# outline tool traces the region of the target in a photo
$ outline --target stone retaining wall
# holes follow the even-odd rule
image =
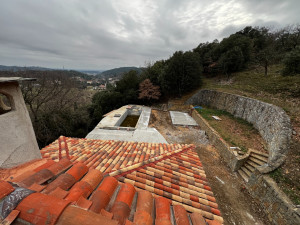
[[[276,183],[267,175],[262,175],[257,169],[250,177],[248,182],[246,183],[246,187],[251,195],[255,200],[262,208],[265,212],[268,217],[269,221],[276,225],[293,225],[300,224],[300,209],[295,207],[289,198],[281,191]],[[230,168],[234,171],[238,170],[240,166],[242,166],[247,156],[243,157],[245,158],[234,155],[229,146],[222,138],[207,122],[196,110],[192,110],[191,113],[192,116],[199,125],[206,133],[209,138],[210,142],[214,145]]]
[[[240,168],[237,168],[243,164],[237,162],[241,161],[240,160],[230,149],[230,147],[223,139],[218,133],[218,132],[213,129],[205,120],[196,110],[192,109],[191,114],[194,120],[198,123],[201,128],[201,129],[205,131],[208,137],[211,144],[216,147],[216,148],[219,152],[221,156],[226,162],[232,170],[232,171],[236,171]]]
[[[248,190],[251,195],[264,210],[267,214],[268,218],[273,224],[278,225],[293,225],[300,224],[300,209],[295,207],[289,198],[280,190],[278,186],[274,181],[274,180],[267,175],[262,175],[257,171],[251,175],[249,180],[246,185]]]
[[[268,163],[260,167],[259,171],[263,173],[267,173],[277,168],[282,164],[289,149],[289,145],[291,138],[292,131],[289,117],[287,115],[281,108],[258,100],[237,95],[211,90],[201,90],[190,98],[185,104],[202,105],[226,111],[237,117],[245,120],[254,125],[268,145],[269,156]]]

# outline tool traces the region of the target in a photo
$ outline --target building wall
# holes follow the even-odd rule
[[[289,145],[292,131],[289,117],[287,115],[281,108],[258,100],[237,95],[211,90],[201,90],[193,96],[186,102],[187,104],[207,106],[221,110],[227,111],[236,117],[243,119],[254,125],[268,145],[269,156],[268,163],[260,168],[260,172],[266,173],[276,168],[282,164],[289,149]]]
[[[22,95],[21,90],[17,82],[6,82],[4,83],[0,83],[0,93],[7,95],[11,100],[12,106],[12,110],[4,114],[0,115],[0,168],[9,168],[29,161],[34,159],[41,158],[41,156],[35,136],[35,135],[28,112]]]

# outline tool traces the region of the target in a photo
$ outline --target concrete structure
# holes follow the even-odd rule
[[[269,157],[268,162],[259,168],[259,171],[263,173],[267,173],[277,168],[282,164],[289,149],[289,145],[291,138],[292,131],[289,117],[284,110],[276,106],[254,99],[232,94],[210,90],[201,90],[189,99],[186,103],[194,105],[203,105],[218,109],[227,111],[236,117],[241,118],[252,124],[259,132],[268,145]]]
[[[194,119],[187,113],[185,113],[177,111],[170,111],[170,114],[172,122],[175,125],[192,126],[198,126],[198,125]]]
[[[98,125],[85,137],[89,139],[108,140],[131,141],[136,142],[163,143],[167,143],[164,137],[154,128],[148,128],[151,112],[151,108],[143,106],[137,105],[127,105],[120,108],[110,112],[103,116],[105,116],[98,124]],[[139,115],[139,118],[135,127],[119,127],[128,115]]]
[[[0,78],[0,93],[8,98],[11,106],[11,110],[0,115],[0,168],[9,168],[41,157],[31,122],[18,82],[25,79],[13,77],[8,78]]]
[[[154,128],[149,128],[145,129],[127,130],[119,130],[99,129],[95,129],[85,137],[89,139],[108,140],[131,141],[136,142],[140,142],[159,143],[163,143],[167,144],[168,143],[162,135]]]
[[[95,128],[108,128],[119,127],[128,115],[140,115],[140,117],[147,117],[148,113],[150,118],[151,110],[149,107],[147,107],[137,105],[127,105],[112,111],[106,114],[103,119],[99,122]],[[149,122],[149,117],[147,122],[147,119],[146,122],[146,128]],[[140,120],[139,120],[137,124],[138,125]]]

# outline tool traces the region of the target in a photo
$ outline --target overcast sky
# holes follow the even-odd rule
[[[146,62],[152,62],[162,59],[166,59],[177,50],[190,50],[196,47],[199,43],[223,38],[249,25],[256,26],[271,26],[275,28],[283,27],[289,24],[295,24],[300,22],[300,0],[294,0],[50,0],[1,0],[0,5],[0,65],[37,66],[56,68],[77,69],[109,69],[124,66],[144,66]]]

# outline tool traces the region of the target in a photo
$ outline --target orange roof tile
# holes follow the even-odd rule
[[[81,224],[93,224],[92,221],[102,221],[102,224],[153,224],[172,224],[171,221],[185,225],[190,220],[193,225],[201,223],[202,216],[209,222],[214,221],[223,222],[218,206],[207,181],[205,173],[196,153],[193,145],[136,143],[131,142],[94,140],[67,138],[70,160],[66,159],[64,153],[62,153],[63,160],[58,161],[58,145],[57,141],[41,150],[42,155],[50,161],[26,171],[23,175],[17,174],[18,179],[15,183],[13,173],[8,180],[13,181],[14,187],[20,186],[37,192],[21,199],[16,209],[21,213],[17,216],[33,224],[45,223],[45,214],[52,215],[49,224],[70,224],[75,221],[86,221]],[[3,194],[4,200],[15,192],[11,189]],[[10,187],[8,182],[2,181],[0,185]],[[76,212],[82,214],[75,216],[77,220],[70,215]],[[10,218],[14,218],[18,214],[14,213]]]
[[[3,181],[0,180],[0,200],[4,197],[8,195],[9,194],[14,191],[14,189],[12,185],[7,182]]]

